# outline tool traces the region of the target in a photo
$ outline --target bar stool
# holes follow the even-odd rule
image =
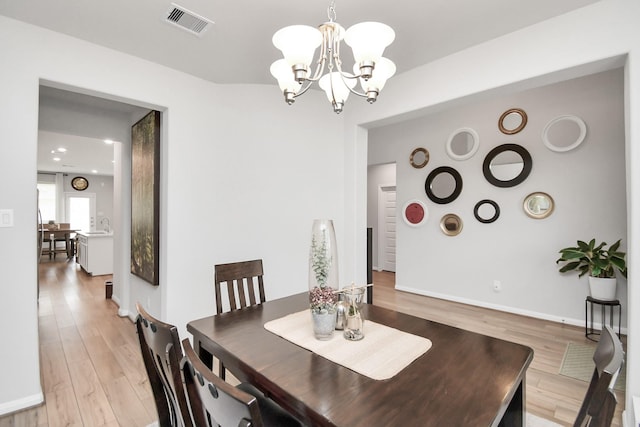
[[[609,323],[611,328],[614,329],[614,310],[618,308],[618,338],[621,334],[621,305],[619,300],[602,300],[596,299],[590,296],[587,296],[585,302],[585,337],[590,340],[597,342],[597,340],[591,337],[600,335],[600,333],[594,331],[593,324],[593,308],[594,304],[600,305],[601,309],[601,322],[603,326],[605,325],[607,306],[609,311]]]

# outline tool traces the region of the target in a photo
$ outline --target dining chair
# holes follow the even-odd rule
[[[158,413],[158,419],[160,427],[189,427],[193,426],[180,371],[180,361],[183,355],[177,330],[175,326],[163,322],[153,317],[146,312],[139,303],[135,303],[138,313],[136,324],[143,359],[153,393]]]
[[[181,363],[181,369],[184,379],[186,393],[196,426],[219,427],[234,427],[239,426],[250,427],[302,427],[301,423],[254,387],[246,383],[234,386],[226,382],[214,374],[197,356],[188,339],[184,339],[182,343],[185,355]]]
[[[607,427],[611,425],[617,401],[613,388],[622,367],[624,356],[624,350],[621,342],[611,327],[604,325],[593,357],[595,367],[590,384],[573,427]]]
[[[214,265],[215,275],[214,279],[215,285],[216,313],[220,314],[224,312],[225,306],[223,303],[223,290],[226,286],[226,301],[230,311],[236,310],[263,303],[266,301],[264,289],[263,276],[263,264],[261,259],[246,261]],[[221,361],[219,364],[219,374],[221,379],[225,381],[225,368]]]

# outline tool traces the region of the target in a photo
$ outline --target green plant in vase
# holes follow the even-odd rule
[[[309,256],[309,298],[315,337],[321,340],[331,339],[336,323],[336,313],[338,296],[336,295],[338,280],[336,244],[332,220],[315,220],[313,223],[311,244]]]

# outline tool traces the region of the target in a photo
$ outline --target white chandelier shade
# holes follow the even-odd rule
[[[272,39],[274,46],[282,51],[284,58],[292,67],[298,64],[304,64],[307,68],[311,64],[317,47],[323,42],[322,35],[317,29],[310,26],[302,25],[293,25],[281,29],[275,33]]]
[[[396,67],[394,63],[387,58],[381,57],[376,63],[375,73],[366,81],[363,77],[359,78],[360,84],[363,91],[367,96],[368,101],[372,103],[371,99],[375,100],[380,92],[386,84],[386,81],[394,75],[396,71]],[[359,71],[359,66],[356,62],[353,67],[353,70],[356,75]]]
[[[390,45],[395,38],[395,31],[386,24],[375,22],[364,22],[353,25],[345,31],[341,25],[334,21],[335,16],[334,1],[332,0],[328,10],[329,21],[316,28],[305,25],[293,25],[282,28],[273,35],[272,42],[282,53],[284,58],[273,63],[270,69],[271,73],[277,80],[286,102],[290,105],[294,103],[296,98],[306,92],[314,82],[318,82],[319,86],[324,90],[336,113],[340,113],[350,92],[366,98],[369,103],[375,102],[386,81],[395,74],[396,68],[393,62],[382,56],[386,47]],[[352,75],[343,69],[340,54],[340,44],[343,39],[352,50],[355,61]],[[359,79],[364,94],[354,89]],[[319,46],[320,52],[312,70],[316,50]]]
[[[328,99],[332,104],[335,111],[340,113],[351,91],[356,86],[356,81],[353,75],[346,75],[351,78],[345,78],[338,72],[333,72],[324,75],[319,81],[320,88],[324,90]]]
[[[352,48],[355,60],[357,64],[370,63],[376,63],[382,56],[384,49],[394,41],[395,37],[395,33],[393,29],[386,24],[375,22],[363,22],[351,26],[346,32],[344,39],[346,44]]]

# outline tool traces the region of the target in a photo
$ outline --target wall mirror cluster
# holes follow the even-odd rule
[[[425,190],[429,199],[435,203],[442,204],[446,204],[455,200],[461,193],[463,184],[462,177],[456,169],[446,166],[440,166],[442,167],[435,168],[428,176],[425,182]]]
[[[429,151],[424,148],[421,147],[414,149],[410,156],[410,164],[415,168],[422,168],[428,164],[429,158]]]
[[[413,227],[417,227],[423,225],[427,221],[428,215],[428,211],[426,205],[422,201],[415,199],[408,201],[404,206],[402,211],[404,220],[406,224]]]
[[[440,225],[441,229],[443,233],[449,236],[454,236],[458,235],[462,231],[463,225],[462,219],[458,215],[451,213],[445,215],[441,218]]]
[[[586,136],[586,125],[581,118],[571,115],[565,115],[556,118],[550,121],[543,130],[542,136],[543,142],[548,149],[557,152],[565,152],[576,148],[583,142]]]
[[[530,153],[522,146],[515,144],[503,144],[491,150],[484,159],[483,166],[483,173],[486,179],[492,184],[498,187],[513,187],[523,182],[530,174],[532,167],[532,159]]]
[[[542,192],[534,192],[525,197],[523,207],[526,214],[530,217],[536,219],[542,219],[548,217],[554,211],[554,200],[549,194]]]
[[[450,158],[460,161],[471,158],[476,152],[479,146],[479,137],[477,132],[471,128],[460,128],[453,132],[449,137],[446,144],[446,151]]]
[[[498,218],[500,214],[500,210],[499,206],[494,200],[485,199],[480,201],[475,205],[474,210],[474,215],[477,220],[482,223],[491,223],[495,222]]]
[[[517,108],[513,108],[504,112],[500,117],[498,123],[499,128],[501,132],[508,135],[512,135],[517,133],[523,130],[527,123],[527,115],[525,111],[521,109]]]

